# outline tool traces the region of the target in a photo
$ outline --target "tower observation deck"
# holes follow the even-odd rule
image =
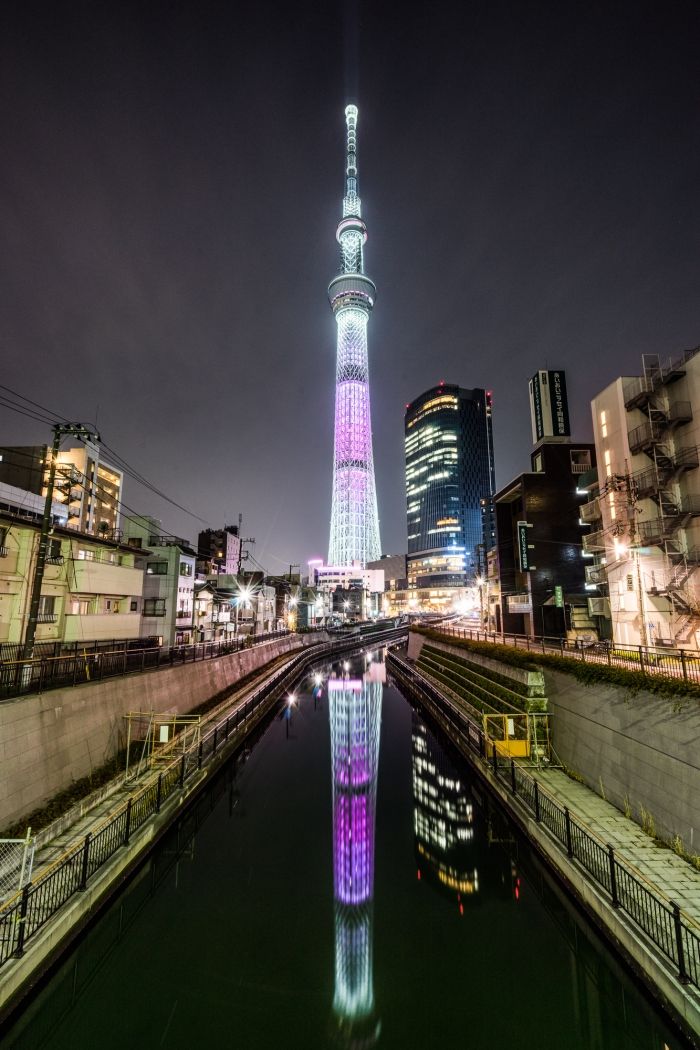
[[[373,460],[368,369],[367,325],[376,295],[375,284],[364,274],[364,248],[367,238],[366,226],[362,220],[358,184],[356,136],[358,109],[350,104],[346,109],[347,143],[343,215],[336,232],[341,254],[341,272],[330,283],[328,291],[330,304],[337,322],[337,349],[333,483],[329,554],[329,565],[348,565],[358,560],[363,565],[380,557],[379,529]]]

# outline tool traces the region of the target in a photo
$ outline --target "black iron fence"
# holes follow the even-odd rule
[[[512,646],[537,654],[546,654],[570,657],[584,662],[588,661],[640,672],[647,675],[659,675],[700,685],[700,651],[663,647],[633,646],[607,642],[576,642],[560,637],[530,636],[507,633],[497,633],[445,624],[430,624],[430,629],[452,637]]]
[[[275,672],[238,707],[206,729],[199,742],[178,757],[131,797],[99,827],[72,847],[53,865],[39,872],[20,894],[0,908],[0,967],[11,957],[22,957],[27,943],[73,895],[86,889],[89,879],[120,849],[128,845],[131,837],[175,793],[241,729],[243,737],[254,721],[296,683],[309,666],[340,654],[349,655],[361,648],[356,641],[341,640],[330,643],[318,643],[291,657],[286,664]],[[403,631],[383,631],[362,639],[363,646],[395,640]]]
[[[161,668],[178,664],[211,659],[284,636],[291,632],[285,630],[255,635],[240,636],[237,640],[184,644],[167,647],[127,643],[121,643],[114,649],[81,646],[68,654],[54,655],[43,655],[30,661],[8,659],[0,661],[0,700],[31,693],[40,693],[50,689],[96,681],[111,677]]]
[[[537,779],[507,755],[502,743],[489,739],[478,724],[438,689],[431,681],[402,659],[391,653],[388,659],[392,672],[400,682],[438,717],[458,745],[474,754],[482,764],[489,766],[494,776],[527,811],[534,815],[535,821],[546,827],[571,859],[577,861],[594,882],[605,891],[614,907],[624,911],[676,967],[679,981],[700,987],[700,927],[681,911],[677,903],[667,899],[638,872],[617,854],[613,846],[601,840],[566,807],[562,807],[541,785]]]

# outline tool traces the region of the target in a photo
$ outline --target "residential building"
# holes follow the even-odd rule
[[[196,553],[187,540],[162,533],[160,520],[148,516],[132,516],[124,519],[125,542],[133,550],[140,551],[145,574],[142,614],[142,634],[159,637],[162,645],[188,644],[195,640],[195,628],[194,593]]]
[[[98,445],[86,441],[82,446],[58,450],[53,498],[65,507],[67,525],[81,532],[119,539],[115,531],[119,529],[123,473],[103,459]],[[8,446],[0,448],[0,481],[26,491],[45,496],[48,470],[46,446]]]
[[[465,590],[485,568],[485,554],[495,543],[492,497],[495,489],[491,393],[481,388],[470,389],[441,383],[423,394],[407,406],[405,414],[405,443],[408,543],[408,585],[415,605],[440,612],[452,608],[463,598]]]
[[[241,568],[241,542],[238,526],[231,525],[219,530],[206,529],[198,534],[198,557],[209,562],[211,573],[220,574],[235,575],[239,573]]]
[[[700,354],[697,348],[663,364],[657,355],[644,355],[642,376],[619,377],[592,400],[593,424],[599,468],[599,492],[582,511],[594,529],[584,542],[588,554],[598,556],[606,572],[614,641],[620,644],[700,647],[700,479],[698,448],[700,441]]]
[[[123,641],[140,638],[141,630],[141,611],[144,577],[142,570],[136,566],[135,552],[123,543],[104,539],[55,523],[52,529],[44,571],[35,641],[35,656],[47,650],[45,643],[52,643],[52,650],[65,643],[83,643],[87,646],[103,641]],[[25,636],[32,587],[38,551],[42,515],[38,511],[33,517],[24,504],[15,514],[10,510],[0,510],[0,644],[14,647],[5,651],[16,653]]]

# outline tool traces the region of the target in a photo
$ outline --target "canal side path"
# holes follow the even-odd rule
[[[700,988],[678,981],[678,970],[622,909],[613,907],[610,898],[579,861],[569,856],[557,837],[534,816],[521,797],[513,795],[508,764],[499,763],[499,773],[495,773],[489,756],[477,758],[473,743],[465,747],[465,738],[458,739],[450,722],[445,720],[443,728],[519,823],[531,841],[538,847],[589,914],[612,938],[633,969],[637,971],[678,1019],[686,1034],[700,1048]],[[562,769],[540,766],[515,759],[514,765],[536,781],[543,799],[548,795],[560,808],[568,808],[571,818],[603,847],[612,846],[617,861],[629,870],[643,886],[670,906],[677,904],[688,927],[700,938],[700,873],[689,862],[649,835],[636,823],[586,785],[571,778]],[[393,653],[394,669],[407,671],[411,677],[425,680],[470,722],[464,701],[443,682]],[[434,713],[441,724],[440,711]]]

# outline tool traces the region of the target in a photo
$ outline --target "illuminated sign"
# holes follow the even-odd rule
[[[529,553],[531,546],[528,541],[529,538],[528,529],[533,527],[524,521],[517,521],[517,527],[518,545],[520,568],[522,572],[527,572],[536,567],[531,564]]]

